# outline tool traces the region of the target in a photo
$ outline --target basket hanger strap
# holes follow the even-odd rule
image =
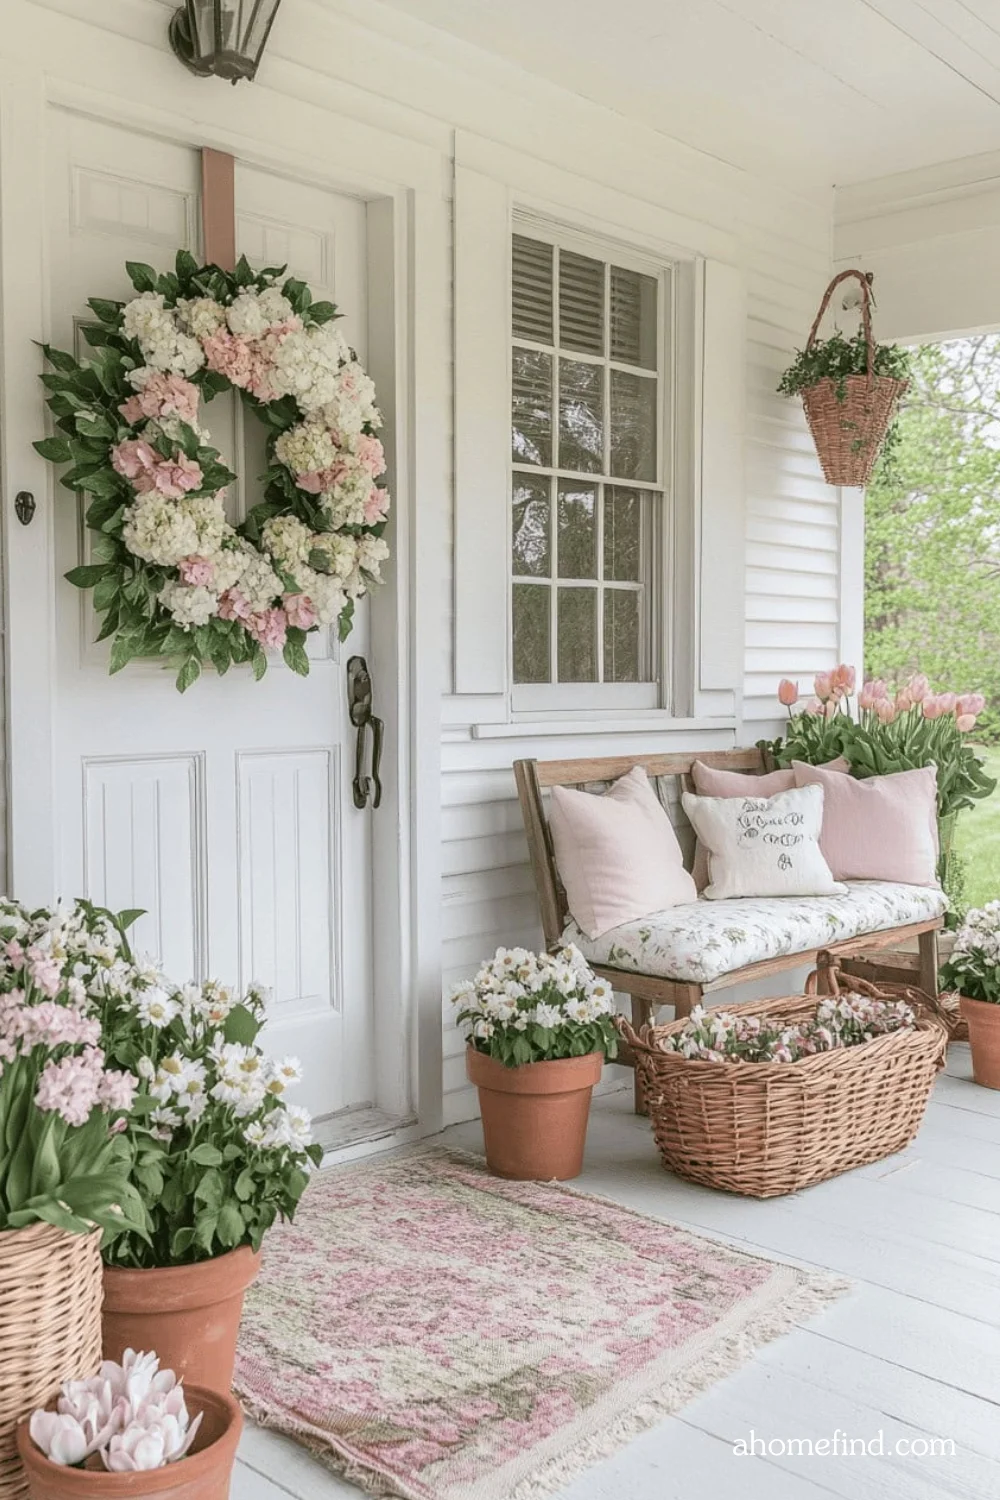
[[[817,314],[810,331],[806,345],[807,351],[814,344],[821,321],[829,305],[833,293],[838,285],[851,278],[855,278],[860,282],[862,289],[862,315],[867,354],[867,374],[870,382],[874,376],[874,356],[875,350],[871,318],[872,291],[868,276],[858,268],[851,268],[840,272],[831,280],[824,294]]]

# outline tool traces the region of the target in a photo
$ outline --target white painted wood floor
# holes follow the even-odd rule
[[[853,1291],[803,1328],[764,1348],[755,1361],[711,1389],[709,1393],[580,1476],[563,1494],[566,1500],[809,1500],[831,1495],[850,1500],[927,1500],[942,1496],[994,1500],[1000,1493],[1000,1094],[973,1085],[967,1045],[953,1045],[918,1139],[907,1152],[787,1199],[765,1202],[737,1199],[684,1183],[662,1171],[647,1122],[630,1114],[630,1096],[615,1093],[594,1104],[585,1172],[576,1185],[639,1210],[764,1254],[844,1274],[855,1283]],[[293,1443],[251,1426],[242,1443],[231,1500],[357,1500],[361,1492],[339,1480]],[[832,1438],[836,1432],[872,1440],[882,1431],[886,1455],[736,1457],[732,1445],[739,1439]],[[897,1457],[895,1442],[933,1437],[954,1439],[955,1456]],[[452,1128],[439,1141],[480,1151],[479,1123]]]

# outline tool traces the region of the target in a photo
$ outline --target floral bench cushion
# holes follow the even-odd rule
[[[851,881],[845,895],[814,897],[742,898],[688,903],[615,928],[594,939],[587,939],[572,919],[565,928],[564,939],[575,943],[592,962],[627,971],[705,985],[750,964],[810,950],[863,934],[937,918],[947,909],[947,898],[936,888],[872,881]]]

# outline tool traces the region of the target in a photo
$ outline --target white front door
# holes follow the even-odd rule
[[[68,896],[83,894],[114,908],[143,907],[136,945],[161,957],[170,976],[264,982],[272,991],[267,1045],[278,1054],[297,1053],[306,1067],[300,1100],[318,1116],[372,1102],[371,811],[357,811],[351,796],[354,733],[345,711],[347,657],[367,652],[367,607],[344,648],[328,635],[310,636],[311,674],[303,680],[274,656],[261,683],[238,667],[221,679],[208,672],[181,697],[169,671],[138,663],[109,678],[105,646],[97,646],[90,599],[62,580],[62,574],[86,558],[87,539],[77,501],[61,486],[55,493],[56,641],[55,780],[60,888]],[[128,298],[127,259],[168,269],[178,247],[198,252],[200,163],[197,151],[53,109],[48,144],[47,218],[50,336],[56,347],[81,350],[78,328],[89,296]],[[271,173],[240,165],[236,178],[238,247],[256,266],[285,264],[320,296],[341,305],[345,335],[366,359],[366,236],[364,203]],[[240,481],[230,499],[236,518],[255,500],[254,478],[263,469],[263,433],[232,396],[206,406],[203,418]]]

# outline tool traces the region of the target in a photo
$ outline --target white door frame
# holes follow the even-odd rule
[[[441,1113],[440,870],[440,610],[413,608],[416,598],[440,599],[448,448],[447,221],[446,179],[438,151],[258,87],[241,93],[187,77],[175,60],[119,38],[115,61],[101,66],[102,30],[85,86],[77,81],[81,59],[71,37],[53,36],[53,23],[31,44],[40,14],[27,6],[17,34],[27,56],[0,60],[0,288],[3,382],[0,429],[4,499],[9,784],[18,787],[20,766],[51,763],[55,726],[53,504],[71,502],[29,443],[45,432],[39,357],[27,352],[47,331],[45,215],[40,200],[47,108],[62,107],[194,147],[207,145],[342,193],[353,193],[369,202],[369,363],[386,417],[385,435],[393,497],[393,561],[386,584],[372,599],[371,654],[377,706],[387,724],[383,803],[373,824],[373,882],[376,1102],[387,1114],[418,1117],[421,1134],[439,1129]],[[10,796],[10,866],[14,893],[33,904],[51,900],[57,867],[53,804],[35,775],[31,793]],[[23,528],[14,517],[14,496],[31,489],[39,505],[33,523]],[[121,47],[135,48],[135,70],[122,74]]]

